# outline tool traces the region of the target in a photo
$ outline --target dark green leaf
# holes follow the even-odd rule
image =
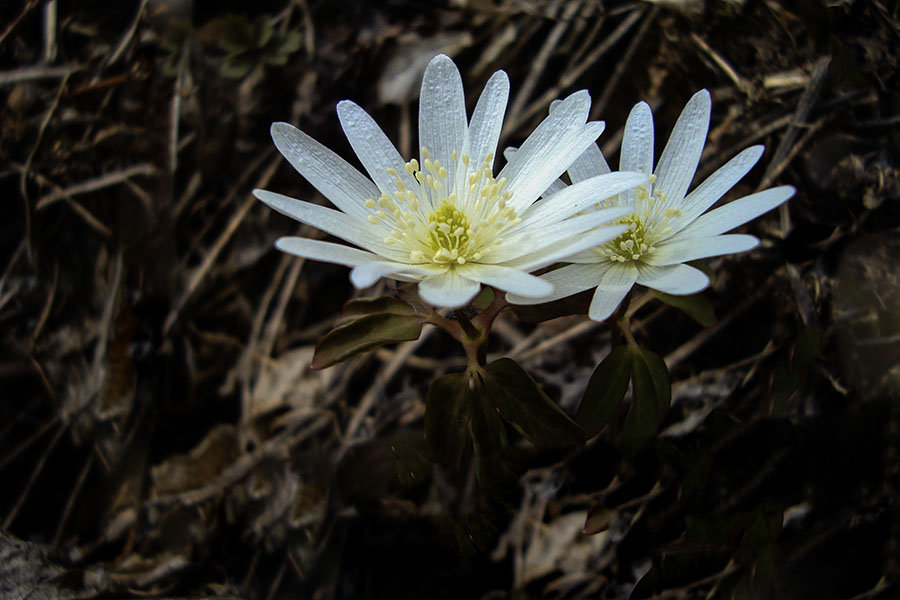
[[[655,436],[659,425],[668,411],[671,398],[671,388],[665,364],[659,356],[645,349],[635,347],[631,349],[632,361],[632,403],[624,425],[620,442],[622,450],[626,455],[633,455]]]
[[[390,446],[395,458],[395,472],[401,485],[405,487],[413,486],[423,482],[430,476],[432,467],[427,443],[421,436],[406,433],[394,436],[390,441]]]
[[[579,406],[576,419],[588,436],[593,436],[601,431],[612,415],[626,393],[631,374],[631,367],[632,359],[628,348],[621,346],[613,349],[595,369],[589,381],[584,395]]]
[[[654,290],[654,294],[662,301],[667,304],[681,310],[693,319],[702,325],[708,327],[714,324],[716,319],[712,305],[706,297],[701,294],[685,295],[672,295]]]
[[[510,358],[503,358],[485,367],[484,396],[496,406],[503,418],[539,448],[556,448],[579,444],[584,441],[584,433],[578,425],[548,397],[522,368]]]
[[[529,323],[538,323],[563,316],[587,313],[593,293],[593,289],[554,301],[546,303],[533,305],[510,305],[513,311],[520,320]]]
[[[360,317],[331,331],[321,338],[316,346],[312,364],[312,369],[321,369],[345,360],[357,354],[371,350],[386,344],[414,340],[419,337],[423,321],[417,316],[381,314]]]
[[[469,400],[470,429],[474,446],[474,450],[480,461],[496,455],[507,446],[505,426],[495,403],[489,398],[482,382],[476,380],[470,388],[471,392]]]
[[[427,393],[425,419],[426,437],[436,456],[447,464],[458,467],[465,447],[468,429],[470,398],[468,379],[466,373],[455,373],[438,378],[432,382]]]
[[[363,316],[379,314],[408,315],[416,315],[416,308],[404,301],[385,296],[383,297],[361,298],[348,301],[344,306],[340,317],[336,325],[339,326],[345,325],[350,322]]]

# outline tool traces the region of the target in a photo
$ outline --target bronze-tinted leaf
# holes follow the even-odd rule
[[[422,321],[419,316],[384,314],[373,314],[358,318],[329,332],[320,339],[316,347],[312,363],[312,369],[321,369],[345,360],[357,354],[371,350],[386,344],[417,339],[421,333]]]
[[[364,316],[380,314],[405,315],[416,315],[416,309],[408,303],[401,300],[386,296],[384,297],[378,297],[354,299],[347,302],[344,306],[340,317],[335,326],[342,326],[359,318]]]

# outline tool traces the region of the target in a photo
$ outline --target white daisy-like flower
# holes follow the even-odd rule
[[[710,118],[711,103],[708,91],[702,90],[692,97],[683,110],[654,170],[654,130],[650,107],[642,101],[633,108],[627,120],[621,150],[620,167],[621,171],[636,171],[650,175],[650,183],[596,203],[597,208],[627,207],[630,213],[617,221],[629,229],[616,238],[566,259],[569,264],[542,276],[554,286],[554,292],[542,298],[527,297],[516,293],[508,294],[508,301],[518,304],[544,303],[596,287],[588,312],[591,319],[601,321],[609,318],[635,283],[669,294],[682,295],[696,293],[707,287],[709,279],[703,272],[684,263],[692,260],[748,250],[756,246],[759,240],[752,235],[724,233],[780,205],[796,192],[790,185],[772,188],[738,199],[709,212],[705,212],[741,179],[762,156],[763,145],[746,148],[687,195],[687,191],[696,171],[705,142]],[[573,184],[609,172],[609,168],[595,143],[567,169]],[[565,187],[558,180],[550,191]]]
[[[492,168],[510,87],[506,74],[500,70],[489,79],[468,121],[461,78],[453,61],[440,54],[428,64],[421,87],[419,121],[420,159],[405,160],[366,111],[347,99],[338,104],[337,112],[345,134],[371,180],[327,148],[287,123],[273,123],[271,133],[276,146],[300,174],[340,210],[333,209],[263,190],[254,190],[255,196],[274,209],[346,241],[357,247],[299,237],[285,237],[276,241],[278,249],[308,258],[353,267],[350,280],[358,288],[366,288],[382,277],[418,282],[419,296],[438,307],[458,307],[467,304],[484,284],[527,298],[546,296],[554,291],[551,283],[528,273],[621,235],[625,226],[600,227],[627,213],[627,209],[614,207],[578,215],[598,197],[608,197],[648,182],[645,173],[611,173],[588,179],[537,202],[542,193],[602,133],[603,122],[587,122],[591,98],[584,90],[564,99],[524,142],[517,158],[495,177]]]

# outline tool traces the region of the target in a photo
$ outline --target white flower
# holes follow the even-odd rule
[[[709,279],[703,272],[684,263],[692,260],[748,250],[756,246],[759,240],[750,235],[724,233],[784,203],[796,191],[790,186],[773,188],[738,199],[704,214],[753,167],[763,153],[763,146],[754,146],[744,150],[686,195],[687,190],[696,171],[708,130],[711,105],[709,93],[703,90],[693,96],[683,110],[657,165],[653,169],[654,133],[651,110],[645,102],[638,103],[628,116],[621,150],[620,169],[650,174],[650,183],[598,203],[599,208],[628,207],[631,214],[617,221],[629,229],[618,237],[567,259],[570,264],[542,276],[554,285],[554,292],[542,298],[532,298],[516,293],[508,294],[508,301],[519,304],[543,303],[596,287],[589,310],[590,319],[602,321],[611,315],[635,283],[670,294],[683,295],[695,293],[707,287]],[[610,171],[598,147],[594,144],[567,169],[573,184]],[[558,189],[563,186],[558,182],[550,189]]]
[[[541,297],[553,292],[552,284],[528,273],[620,235],[625,227],[598,227],[628,212],[617,207],[576,216],[599,197],[608,197],[647,182],[646,174],[616,173],[589,179],[535,203],[540,195],[601,133],[603,122],[587,122],[590,100],[586,90],[571,95],[523,142],[518,159],[494,177],[492,167],[509,91],[508,76],[500,70],[490,78],[468,122],[461,78],[452,60],[440,54],[429,63],[422,83],[419,118],[420,160],[404,161],[375,121],[355,103],[346,100],[338,103],[337,112],[345,134],[371,180],[328,149],[287,123],[273,123],[271,133],[276,146],[300,174],[340,210],[335,210],[263,190],[254,190],[255,196],[274,209],[353,244],[359,248],[299,237],[284,237],[275,242],[279,249],[304,257],[353,267],[350,280],[359,288],[369,287],[381,277],[417,282],[421,298],[438,307],[458,307],[470,302],[483,283],[523,297]]]

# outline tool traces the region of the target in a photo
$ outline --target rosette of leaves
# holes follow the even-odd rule
[[[239,79],[252,73],[258,75],[265,66],[284,66],[291,55],[300,49],[303,35],[297,31],[281,31],[275,28],[275,24],[270,18],[263,16],[251,21],[243,15],[229,14],[209,23],[203,30],[201,37],[208,41],[215,47],[226,53],[220,71],[223,77]]]

